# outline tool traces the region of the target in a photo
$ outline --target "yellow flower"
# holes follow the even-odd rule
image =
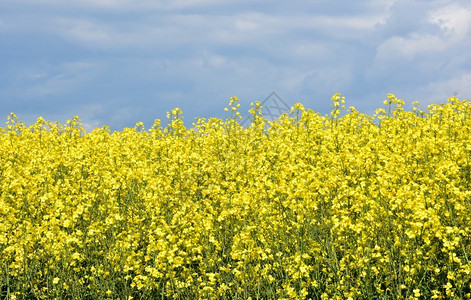
[[[30,289],[41,298],[72,298],[77,294],[88,294],[94,298],[111,297],[115,292],[117,298],[140,297],[157,292],[164,298],[257,298],[303,299],[315,293],[324,299],[360,298],[367,294],[378,297],[397,292],[418,299],[427,295],[435,299],[466,294],[471,269],[464,249],[469,249],[470,179],[471,102],[454,99],[442,104],[430,105],[427,111],[419,111],[417,102],[410,112],[402,108],[403,101],[389,93],[386,103],[390,107],[378,109],[372,117],[352,108],[343,114],[345,98],[337,93],[332,98],[332,113],[322,116],[298,103],[291,107],[296,116],[286,114],[277,121],[269,122],[263,118],[261,102],[254,102],[252,112],[254,123],[246,128],[237,123],[241,116],[237,97],[230,98],[231,118],[198,119],[191,129],[185,126],[181,109],[168,112],[169,124],[162,128],[158,119],[148,131],[140,121],[133,127],[111,133],[107,126],[84,134],[78,116],[62,124],[39,119],[31,127],[10,114],[6,126],[0,130],[0,232],[1,264],[18,289],[11,297],[22,298]],[[422,290],[424,273],[431,292]],[[124,287],[122,291],[114,292],[106,287]]]

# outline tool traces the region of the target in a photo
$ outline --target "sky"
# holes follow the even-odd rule
[[[409,104],[418,100],[424,108],[429,104],[444,102],[454,94],[461,99],[471,100],[471,0],[358,0],[354,1],[324,0],[228,0],[0,0],[0,126],[4,126],[9,114],[13,111],[21,121],[31,124],[39,117],[63,123],[77,114],[88,131],[98,127],[109,126],[111,130],[121,130],[142,121],[149,129],[157,118],[166,123],[166,113],[176,107],[181,108],[187,127],[198,117],[228,118],[224,109],[233,95],[240,99],[242,114],[247,113],[252,101],[264,101],[273,91],[290,106],[298,102],[320,114],[329,113],[332,94],[341,93],[346,99],[346,106],[353,106],[361,112],[373,114],[390,92]]]

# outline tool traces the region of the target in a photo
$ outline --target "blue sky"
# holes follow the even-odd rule
[[[195,117],[228,117],[224,110],[231,96],[240,97],[243,112],[250,110],[250,102],[265,99],[273,90],[289,105],[300,102],[317,112],[329,113],[331,96],[338,92],[346,97],[347,105],[369,114],[381,105],[389,92],[410,103],[418,99],[423,106],[444,101],[454,94],[463,99],[471,99],[471,1],[422,0],[292,1],[265,0],[237,1],[205,0],[68,0],[0,0],[0,115],[3,125],[9,112],[15,112],[21,121],[32,124],[40,115],[49,120],[63,122],[77,114],[87,129],[109,125],[113,131],[129,127],[142,120],[148,129],[156,118],[166,121],[166,112],[176,107],[182,108],[186,124],[191,125]]]

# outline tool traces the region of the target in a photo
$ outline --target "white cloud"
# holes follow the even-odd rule
[[[35,71],[30,71],[32,72],[27,72],[22,75],[25,78],[32,80],[39,80],[47,77],[48,75],[48,73],[47,72]]]
[[[376,91],[374,98],[370,96],[369,102],[380,104],[381,97],[385,98],[387,93],[394,93],[399,98],[403,98],[407,105],[409,105],[414,101],[419,101],[423,110],[428,104],[444,103],[450,97],[456,94],[459,99],[464,99],[471,100],[471,73],[468,72],[447,77],[443,76],[438,76],[435,79],[416,83],[410,86],[396,85],[393,91],[391,84],[385,92],[378,97],[378,93]]]
[[[97,121],[89,123],[86,122],[82,123],[82,128],[88,133],[92,132],[95,129],[99,127],[100,127],[100,123]]]
[[[328,29],[333,27],[346,28],[357,30],[364,30],[373,29],[376,25],[384,23],[387,17],[387,13],[380,13],[378,14],[367,14],[359,16],[343,17],[338,17],[325,15],[321,15],[314,17],[308,16],[304,17],[304,21],[303,24],[309,24],[309,28],[319,28]]]
[[[465,69],[470,56],[464,49],[471,46],[470,32],[471,24],[471,9],[455,4],[449,6],[447,1],[434,1],[429,9],[424,3],[413,1],[415,11],[408,12],[409,16],[403,20],[413,22],[414,26],[409,28],[404,32],[404,26],[395,28],[394,23],[405,6],[396,7],[395,15],[388,21],[391,28],[397,30],[390,32],[392,36],[379,41],[373,61],[367,72],[368,79],[377,77],[389,80],[393,78],[399,82],[407,77],[412,82],[422,81],[420,85],[433,79],[437,80],[446,76],[447,71]],[[410,19],[419,9],[424,9],[421,19]],[[455,62],[465,62],[460,65]]]
[[[111,40],[112,38],[110,31],[111,30],[102,24],[99,24],[84,20],[75,20],[68,24],[63,23],[64,27],[68,27],[69,28],[64,28],[71,37],[77,39],[92,43],[107,41]]]
[[[372,9],[383,12],[386,11],[386,12],[398,1],[396,0],[383,0],[381,1],[370,1],[369,3]]]
[[[353,74],[351,69],[350,71],[350,66],[342,65],[335,65],[335,66],[319,68],[313,70],[308,73],[305,77],[303,82],[304,88],[311,90],[318,89],[328,93],[343,92],[341,89],[347,86],[351,83],[353,79]]]
[[[50,26],[50,29],[61,35],[64,39],[89,45],[93,45],[97,46],[110,43],[113,43],[113,29],[103,23],[98,22],[94,22],[90,20],[74,18],[59,18],[54,20]]]
[[[456,39],[462,39],[467,38],[471,24],[471,10],[460,6],[454,5],[450,5],[448,6],[442,7],[430,12],[429,15],[429,21],[434,24],[437,24],[444,33],[451,36]]]
[[[454,76],[448,79],[433,81],[422,87],[418,87],[414,94],[422,99],[423,99],[423,104],[428,104],[442,102],[446,101],[450,97],[456,94],[458,98],[463,99],[471,100],[471,73],[465,73],[463,74]]]
[[[241,31],[252,32],[255,30],[261,29],[260,28],[260,23],[253,19],[237,19],[235,23],[235,26],[237,30]]]
[[[201,27],[201,21],[204,25],[204,19],[195,17],[189,16],[183,21],[183,24],[178,24],[180,16],[172,16],[172,18],[162,18],[165,24],[155,24],[143,22],[138,25],[131,22],[108,22],[101,20],[96,20],[81,18],[64,18],[54,19],[49,29],[67,40],[85,47],[110,50],[127,49],[148,49],[153,47],[162,48],[169,48],[179,45],[195,42],[200,34],[196,30]]]
[[[156,15],[151,18],[147,17],[140,21],[137,26],[134,22],[116,20],[112,22],[95,19],[79,17],[60,18],[54,19],[48,28],[68,40],[90,48],[110,49],[172,49],[176,47],[185,47],[189,45],[198,45],[204,48],[227,45],[234,45],[261,49],[262,45],[279,41],[285,44],[295,43],[302,33],[306,34],[322,32],[329,39],[342,39],[353,40],[365,36],[365,31],[371,31],[386,19],[386,13],[367,14],[360,16],[344,17],[340,18],[335,16],[294,14],[295,15],[272,15],[254,12],[247,12],[230,15],[189,14]],[[306,40],[306,36],[300,39]]]
[[[423,53],[438,52],[446,50],[449,46],[440,37],[431,35],[414,35],[409,38],[399,36],[393,37],[387,40],[380,45],[377,50],[377,54],[374,60],[380,63],[384,61],[392,61],[403,60],[410,61],[416,58]]]
[[[320,41],[315,41],[306,40],[302,41],[298,41],[290,45],[291,50],[293,55],[299,58],[311,60],[322,60],[333,56],[334,52],[329,48],[327,44]]]
[[[22,92],[29,95],[34,96],[55,95],[69,93],[73,90],[81,86],[93,78],[95,71],[100,67],[97,64],[85,62],[75,62],[71,63],[66,63],[52,70],[48,70],[48,72],[43,72],[35,70],[25,72],[23,76],[34,80],[34,84],[24,91]]]
[[[228,58],[224,56],[218,55],[211,55],[207,57],[207,59],[208,65],[213,68],[219,68],[224,67],[228,65]]]
[[[216,0],[158,0],[160,1],[148,0],[135,1],[131,0],[72,0],[67,2],[58,0],[16,0],[15,3],[21,5],[47,6],[69,10],[92,10],[104,12],[134,12],[154,10],[158,10],[164,12],[170,12],[185,9],[198,8],[202,8],[213,5],[221,5],[221,2]]]

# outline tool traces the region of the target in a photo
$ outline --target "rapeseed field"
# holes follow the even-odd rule
[[[239,125],[240,111],[238,98],[231,98],[227,119],[198,119],[191,128],[185,128],[181,110],[175,109],[168,114],[169,125],[163,127],[158,119],[149,130],[140,122],[135,127],[112,132],[106,126],[85,134],[77,116],[61,125],[39,118],[35,124],[28,126],[11,114],[0,136],[0,298],[7,299],[471,299],[471,102],[453,97],[444,103],[422,109],[414,102],[412,110],[405,110],[403,101],[390,94],[382,107],[370,116],[346,107],[344,98],[337,94],[333,96],[331,115],[322,116],[296,103],[290,115],[283,115],[276,121],[268,121],[261,116],[262,108],[258,102],[251,108],[252,124],[246,127]]]

